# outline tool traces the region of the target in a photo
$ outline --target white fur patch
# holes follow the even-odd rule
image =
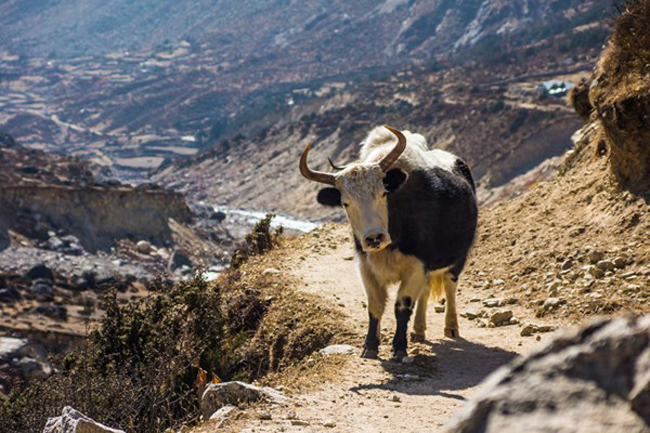
[[[419,167],[426,167],[428,168],[439,167],[447,171],[452,171],[455,165],[457,159],[453,154],[439,149],[429,150],[426,140],[421,134],[413,133],[409,131],[402,131],[407,141],[406,149],[395,164],[394,167],[403,169],[408,172]],[[364,162],[377,162],[392,149],[397,144],[397,140],[396,136],[383,126],[373,128],[362,144],[360,155],[360,160]]]

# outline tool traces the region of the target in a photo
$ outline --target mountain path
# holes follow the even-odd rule
[[[322,297],[346,315],[346,323],[356,334],[357,354],[337,355],[347,358],[338,372],[336,380],[325,380],[317,386],[315,391],[292,396],[292,401],[286,406],[269,408],[270,420],[250,417],[236,430],[243,432],[316,432],[325,431],[348,432],[432,432],[443,431],[443,427],[473,393],[477,391],[479,383],[491,372],[520,354],[525,354],[540,344],[536,337],[520,337],[521,327],[516,325],[494,328],[480,327],[476,320],[472,321],[459,317],[461,339],[454,340],[443,337],[443,313],[436,313],[430,300],[427,321],[427,341],[423,343],[409,343],[409,354],[415,358],[412,364],[390,362],[390,342],[395,325],[392,309],[396,290],[390,290],[390,296],[382,323],[382,345],[380,349],[380,360],[367,360],[359,357],[367,324],[365,293],[358,278],[347,227],[332,226],[316,230],[311,248],[294,250],[278,267],[284,272],[288,272],[299,282],[298,289]],[[484,298],[486,294],[472,289],[461,276],[458,300],[459,313],[468,310],[481,310],[481,303],[469,302],[473,298]],[[530,311],[516,305],[507,306],[522,322],[533,321]],[[540,334],[543,340],[551,334]]]

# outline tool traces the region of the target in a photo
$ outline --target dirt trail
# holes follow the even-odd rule
[[[269,408],[272,420],[248,419],[239,432],[301,432],[324,431],[349,432],[439,432],[450,418],[477,389],[479,383],[490,373],[519,354],[527,353],[540,342],[534,337],[521,338],[519,325],[495,328],[481,328],[476,321],[459,318],[461,339],[454,340],[443,337],[443,314],[435,312],[432,303],[429,308],[427,322],[427,343],[409,345],[409,354],[416,356],[413,364],[400,364],[389,361],[390,341],[395,325],[391,307],[394,301],[391,296],[382,325],[382,343],[379,360],[365,360],[356,355],[339,355],[347,358],[334,380],[326,380],[313,392],[295,396],[289,407]],[[348,325],[358,336],[354,344],[359,350],[362,346],[367,322],[364,291],[357,277],[347,228],[331,225],[320,229],[309,237],[307,249],[297,249],[278,266],[282,271],[293,275],[300,283],[297,289],[320,296],[335,305],[349,318]],[[480,304],[469,300],[486,295],[474,291],[461,277],[459,300],[459,313],[471,309],[480,309]],[[509,307],[521,321],[531,320],[529,311],[515,305]]]

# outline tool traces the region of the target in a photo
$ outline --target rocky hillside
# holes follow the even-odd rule
[[[129,172],[151,170],[169,159],[190,156],[224,138],[233,138],[242,133],[251,136],[279,122],[287,123],[283,116],[296,108],[290,119],[326,102],[331,95],[345,96],[344,88],[351,88],[367,101],[376,97],[365,93],[364,85],[386,79],[386,74],[415,64],[436,70],[460,64],[464,68],[482,57],[491,60],[469,87],[501,81],[521,73],[539,74],[540,69],[573,70],[577,61],[596,54],[608,31],[603,24],[608,15],[608,1],[526,1],[515,6],[498,1],[467,0],[459,2],[436,1],[334,2],[245,2],[245,7],[235,2],[85,2],[66,1],[4,2],[0,7],[0,40],[7,41],[0,53],[0,124],[26,145],[74,154]],[[464,85],[463,76],[452,75],[444,84]],[[507,70],[493,70],[502,61],[507,61]]]
[[[145,295],[150,282],[165,273],[170,279],[190,275],[196,267],[222,266],[226,260],[226,253],[235,247],[232,237],[219,219],[214,219],[202,209],[190,209],[181,195],[152,185],[128,186],[114,180],[100,180],[88,162],[22,147],[9,135],[0,132],[0,333],[16,335],[44,343],[48,348],[58,350],[85,333],[89,323],[99,319],[103,313],[100,297],[111,289],[118,289],[120,302],[127,302]]]
[[[516,4],[493,0],[464,0],[459,2],[386,0],[379,2],[314,1],[310,2],[249,0],[244,4],[232,1],[147,1],[135,3],[123,0],[79,2],[71,0],[56,2],[38,0],[33,2],[7,1],[0,8],[2,38],[14,53],[54,57],[104,54],[125,50],[148,49],[162,44],[190,39],[219,46],[233,62],[248,57],[248,61],[260,63],[286,53],[296,53],[301,64],[308,60],[327,63],[342,63],[345,58],[361,61],[353,67],[391,63],[391,58],[380,54],[399,55],[419,53],[422,57],[474,45],[495,35],[532,34],[551,23],[559,27],[578,16],[585,23],[602,11],[597,9],[606,3],[580,0],[560,1],[527,0]],[[370,43],[362,45],[351,42],[365,39]],[[350,51],[352,45],[360,48]]]
[[[446,149],[461,156],[472,168],[476,179],[480,180],[480,198],[484,203],[514,196],[550,174],[559,160],[548,162],[549,158],[561,155],[573,146],[570,137],[581,126],[580,118],[560,98],[551,96],[537,87],[549,79],[577,83],[588,76],[593,63],[586,54],[570,66],[533,60],[556,54],[557,47],[551,44],[531,59],[521,50],[509,54],[502,64],[497,65],[489,58],[474,60],[462,66],[437,70],[420,68],[376,78],[373,82],[343,90],[316,102],[295,107],[290,114],[264,129],[220,140],[213,146],[186,160],[175,162],[159,170],[154,179],[199,200],[244,208],[265,209],[314,217],[326,217],[328,210],[314,205],[312,198],[318,185],[303,182],[296,167],[299,155],[307,141],[313,141],[312,164],[320,170],[330,170],[328,156],[341,165],[357,159],[360,142],[373,127],[385,123],[425,135],[431,147]],[[504,188],[508,183],[521,175],[514,188]],[[509,79],[504,79],[511,73],[517,74]],[[504,80],[487,81],[498,77]],[[484,68],[491,68],[488,76]]]

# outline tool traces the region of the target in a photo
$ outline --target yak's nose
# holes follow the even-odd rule
[[[385,236],[381,233],[378,234],[376,234],[370,235],[365,238],[365,242],[368,248],[378,248],[381,244]]]

